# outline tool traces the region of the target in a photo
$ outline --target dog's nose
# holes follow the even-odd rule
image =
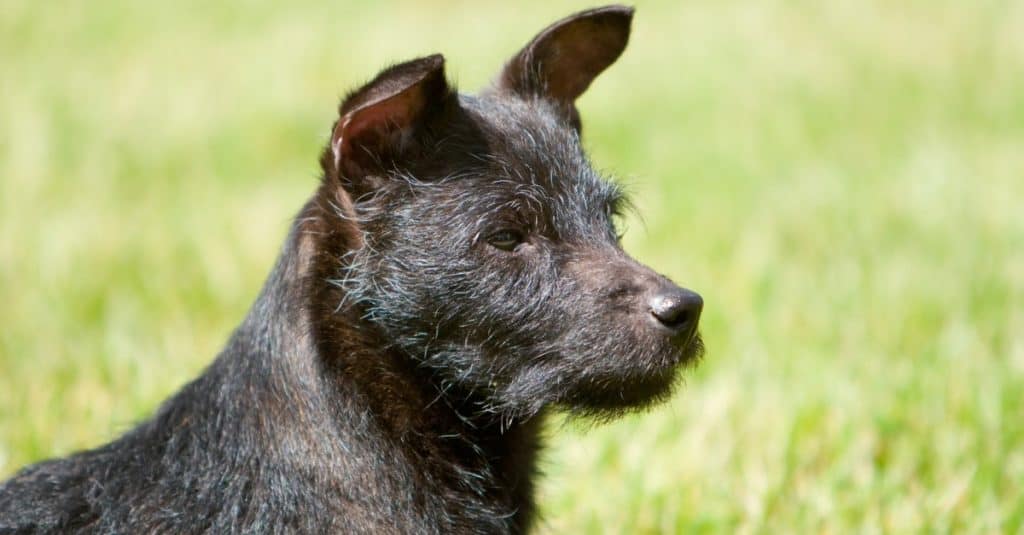
[[[689,290],[673,286],[669,288],[662,289],[649,300],[650,311],[659,324],[678,334],[684,333],[688,339],[696,329],[703,306],[703,300],[700,295]]]

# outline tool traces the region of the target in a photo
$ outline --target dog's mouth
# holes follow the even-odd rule
[[[700,362],[704,353],[704,346],[700,333],[694,332],[688,337],[681,339],[673,339],[663,352],[651,361],[651,365],[640,368],[641,373],[626,378],[626,383],[634,383],[629,387],[637,392],[635,396],[625,396],[634,398],[643,404],[643,398],[647,397],[657,401],[662,397],[670,394],[673,387],[680,378],[683,370],[694,367]]]
[[[633,358],[628,371],[597,373],[590,373],[571,390],[562,397],[561,403],[575,412],[585,415],[601,417],[607,416],[612,417],[619,413],[639,410],[667,400],[683,376],[682,370],[695,366],[703,356],[704,346],[699,334],[695,333],[685,340],[669,339],[661,347],[639,359]]]
[[[704,352],[704,344],[699,332],[695,332],[687,338],[675,342],[678,354],[674,364],[677,366],[693,366],[697,364],[703,356]]]

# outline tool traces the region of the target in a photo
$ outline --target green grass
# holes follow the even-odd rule
[[[704,295],[707,358],[669,405],[594,430],[554,421],[540,492],[546,532],[561,533],[761,532],[766,533],[935,532],[1022,533],[1024,517],[1024,4],[1008,0],[640,1],[630,49],[579,103],[594,161],[630,185],[645,222],[633,221],[625,243],[636,256]],[[209,2],[6,1],[0,3],[0,433],[0,476],[32,461],[98,444],[131,427],[210,360],[256,295],[294,213],[316,185],[316,161],[339,95],[389,62],[440,50],[448,56],[451,75],[467,91],[485,84],[505,58],[545,24],[585,4],[556,1],[498,4],[446,1],[426,10],[421,2],[248,3],[232,10]]]

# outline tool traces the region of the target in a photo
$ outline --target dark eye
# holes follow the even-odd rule
[[[513,251],[520,244],[524,241],[524,236],[520,231],[512,229],[502,229],[490,235],[487,240],[490,245],[496,248],[506,251]]]

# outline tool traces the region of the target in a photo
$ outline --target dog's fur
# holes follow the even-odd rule
[[[476,96],[459,95],[446,82],[441,55],[392,66],[345,99],[322,160],[321,186],[296,219],[277,264],[252,310],[206,372],[163,404],[155,416],[106,446],[28,467],[0,487],[0,531],[134,533],[236,532],[523,533],[534,519],[533,483],[542,415],[549,406],[586,416],[610,417],[666,398],[682,365],[694,362],[702,349],[696,327],[700,298],[682,323],[666,324],[651,301],[683,291],[623,253],[611,220],[625,203],[620,190],[593,171],[580,147],[580,120],[573,102],[626,47],[632,9],[614,6],[574,14],[543,31],[505,66],[493,86]]]

